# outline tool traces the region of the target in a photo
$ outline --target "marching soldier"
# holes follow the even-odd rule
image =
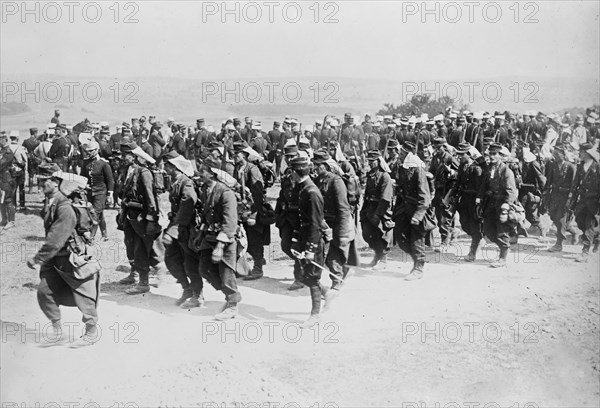
[[[294,231],[292,251],[295,255],[295,259],[303,273],[303,282],[310,290],[312,306],[310,316],[300,327],[305,328],[310,328],[320,321],[321,302],[322,296],[326,296],[326,289],[320,285],[321,271],[321,265],[323,265],[324,247],[322,233],[322,224],[324,217],[323,207],[324,203],[323,198],[319,190],[310,178],[310,163],[307,157],[299,156],[289,161],[294,172],[295,190],[294,194],[298,197],[299,219],[299,230]]]
[[[500,154],[503,146],[497,143],[492,143],[488,150],[489,158],[490,162],[484,174],[484,180],[475,203],[482,206],[482,211],[484,219],[483,227],[484,235],[497,245],[500,249],[499,260],[489,266],[497,268],[506,266],[506,260],[510,246],[510,237],[513,235],[516,228],[516,223],[509,218],[508,214],[511,206],[518,198],[518,191],[515,184],[515,178],[513,173],[508,166],[504,163]]]
[[[368,172],[364,197],[364,202],[360,212],[360,219],[363,238],[367,243],[375,252],[374,258],[368,266],[373,267],[389,252],[392,244],[391,209],[393,194],[393,185],[387,164],[382,164],[381,156],[378,150],[371,150],[367,155],[370,171]]]
[[[521,172],[522,182],[519,188],[519,199],[525,210],[525,216],[532,226],[540,229],[540,234],[543,235],[540,225],[540,221],[538,211],[539,206],[541,202],[541,193],[544,189],[546,182],[546,178],[543,173],[541,166],[536,157],[527,147],[522,149],[523,159],[522,168]]]
[[[571,191],[575,182],[576,166],[567,160],[565,150],[563,146],[555,146],[553,150],[553,158],[548,165],[548,175],[543,197],[545,203],[550,217],[556,226],[557,232],[557,242],[547,251],[551,252],[561,252],[563,248],[562,244],[566,237],[570,215],[570,209],[567,204],[571,198]],[[576,232],[572,231],[574,237]]]
[[[155,163],[154,159],[148,155],[139,147],[134,143],[122,144],[121,149],[126,169],[126,177],[123,184],[121,210],[119,221],[124,232],[125,246],[132,249],[131,255],[133,259],[132,269],[129,277],[120,283],[134,283],[139,273],[139,283],[134,287],[126,290],[127,295],[141,294],[149,292],[149,273],[154,242],[161,232],[161,228],[158,222],[159,208],[153,184],[153,175],[145,165]]]
[[[578,167],[572,192],[572,201],[568,207],[575,207],[575,218],[578,226],[583,232],[582,238],[583,244],[582,254],[575,260],[578,262],[587,262],[591,245],[599,239],[600,211],[600,154],[594,145],[587,144],[581,144],[580,157],[581,161]]]
[[[296,145],[291,145],[284,148],[284,160],[288,164],[281,177],[281,189],[276,204],[275,210],[276,220],[275,225],[279,229],[280,243],[282,251],[291,258],[295,258],[291,251],[292,245],[293,232],[300,230],[298,207],[298,197],[294,195],[295,180],[293,176],[293,171],[290,166],[290,162],[294,157],[298,156],[298,149]],[[294,263],[294,282],[287,289],[292,291],[300,289],[304,287],[302,273],[299,263]]]
[[[315,184],[319,189],[324,201],[324,219],[328,227],[332,230],[329,242],[325,244],[325,263],[329,269],[333,280],[331,289],[339,290],[348,270],[348,262],[351,242],[355,239],[356,231],[351,207],[348,201],[348,192],[343,180],[340,176],[332,173],[332,166],[338,166],[325,150],[315,152],[313,162],[316,172]]]
[[[480,220],[477,211],[476,199],[480,189],[483,178],[483,171],[479,163],[483,158],[475,148],[468,143],[462,143],[458,145],[457,154],[460,164],[458,171],[456,192],[457,208],[460,218],[460,224],[465,233],[471,237],[470,251],[464,260],[468,262],[474,262],[476,258],[476,253],[482,237]],[[448,196],[452,197],[451,192]],[[478,162],[474,161],[476,158]]]
[[[405,252],[410,255],[413,261],[413,269],[404,279],[410,281],[422,278],[425,261],[425,235],[430,228],[427,224],[426,213],[431,202],[431,197],[424,164],[411,150],[415,147],[411,143],[401,147],[400,158],[402,164],[399,168],[397,176],[397,183],[396,202],[394,210],[394,237],[400,248]]]
[[[214,316],[218,320],[228,320],[234,318],[238,315],[238,304],[241,300],[241,295],[238,290],[235,273],[237,254],[237,244],[235,238],[238,226],[237,203],[235,193],[224,184],[216,180],[216,170],[204,163],[200,170],[200,176],[203,186],[197,199],[202,203],[202,220],[204,233],[198,248],[200,261],[199,268],[200,274],[217,290],[222,291],[225,295],[226,303],[222,312]]]
[[[248,160],[252,151],[244,140],[234,143],[235,155],[235,178],[242,187],[243,190],[246,186],[250,191],[252,200],[251,212],[257,215],[242,221],[248,237],[248,252],[253,258],[254,262],[252,272],[244,280],[255,280],[263,277],[264,251],[264,245],[270,245],[270,226],[261,224],[261,217],[260,210],[265,200],[264,181],[259,168]]]
[[[56,341],[60,341],[62,334],[60,305],[67,306],[76,306],[83,314],[82,320],[85,324],[85,333],[73,346],[82,346],[91,345],[100,339],[97,330],[97,323],[98,319],[97,308],[99,297],[99,274],[95,273],[84,279],[78,279],[74,274],[74,268],[70,261],[70,256],[72,248],[70,241],[75,232],[77,221],[77,216],[70,200],[66,196],[69,192],[61,188],[65,180],[81,177],[72,174],[57,172],[51,173],[58,166],[50,165],[47,172],[40,171],[39,177],[44,180],[43,189],[45,196],[44,207],[42,213],[46,235],[46,241],[35,255],[28,259],[27,264],[31,269],[39,270],[40,282],[37,292],[38,303],[42,311],[51,322],[54,330]]]
[[[171,210],[169,214],[169,224],[163,235],[163,242],[165,246],[165,262],[168,269],[182,287],[183,291],[181,297],[176,301],[176,305],[186,309],[201,307],[204,302],[203,293],[203,283],[199,268],[199,255],[189,247],[189,242],[191,229],[196,227],[195,222],[194,211],[198,198],[191,178],[194,174],[192,163],[180,155],[174,155],[175,157],[167,159],[164,168],[173,181],[169,193],[169,199],[171,203]]]
[[[113,202],[114,180],[112,169],[106,160],[100,159],[99,154],[99,145],[94,139],[88,143],[82,146],[83,152],[83,164],[81,174],[89,180],[88,198],[88,202],[91,203],[98,217],[98,225],[94,225],[91,232],[92,239],[94,240],[98,227],[100,227],[103,242],[109,240],[103,211],[107,202]]]

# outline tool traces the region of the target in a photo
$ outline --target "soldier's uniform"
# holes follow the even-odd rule
[[[436,138],[434,141],[435,150],[432,156],[429,171],[433,174],[435,181],[435,194],[432,204],[435,209],[435,212],[441,237],[441,245],[448,245],[452,237],[453,220],[454,214],[450,206],[444,203],[444,199],[449,190],[453,188],[456,182],[456,172],[458,169],[458,162],[447,149],[445,144],[446,140],[442,138]]]
[[[151,155],[153,159],[158,160],[161,156],[163,149],[166,144],[166,142],[160,131],[161,126],[157,123],[155,123],[152,129],[149,137],[148,142],[152,148],[152,153]]]
[[[29,190],[29,194],[33,194],[32,193],[34,182],[34,177],[36,173],[38,165],[39,164],[35,157],[34,152],[37,147],[40,143],[37,137],[38,128],[31,128],[30,133],[31,137],[23,141],[22,146],[26,149],[28,158],[27,160],[28,178]]]
[[[300,230],[298,206],[298,197],[293,194],[297,192],[294,188],[295,184],[292,173],[292,167],[287,167],[281,177],[281,189],[276,204],[275,211],[276,219],[275,226],[279,229],[280,243],[282,251],[291,258],[295,258],[291,251],[292,245],[293,232]],[[294,290],[302,288],[302,274],[298,263],[294,263],[294,277],[295,281],[289,289]],[[285,148],[285,157],[290,159],[298,155],[298,147],[294,145]]]
[[[523,160],[521,174],[521,184],[519,187],[519,199],[525,210],[526,219],[530,222],[532,226],[538,227],[540,223],[538,209],[541,202],[541,193],[544,189],[546,182],[546,178],[543,173],[542,168],[535,155],[527,149],[523,149]]]
[[[565,159],[565,152],[563,147],[556,146],[555,148],[555,155],[562,155],[562,163],[555,159],[549,162],[547,169],[547,181],[543,197],[550,217],[556,226],[557,230],[557,241],[555,245],[548,250],[551,252],[558,252],[562,251],[562,244],[565,239],[568,228],[569,216],[569,209],[566,205],[571,198],[571,191],[575,182],[576,166]]]
[[[14,227],[15,215],[14,190],[15,192],[15,181],[12,175],[12,167],[14,155],[8,143],[8,138],[4,133],[0,137],[4,145],[0,149],[0,212],[2,220],[0,222],[0,227],[5,227],[7,226]]]
[[[18,194],[18,201],[21,209],[25,209],[25,181],[26,169],[28,158],[26,149],[22,146],[18,145],[18,136],[11,136],[11,140],[10,147],[13,152],[14,157],[13,162],[13,168],[12,175],[15,181],[15,188],[13,194],[13,200],[15,207],[17,204],[17,192]]]
[[[201,276],[207,280],[215,289],[223,292],[226,299],[225,310],[214,317],[219,320],[225,320],[235,317],[238,312],[238,304],[242,299],[237,287],[235,272],[237,257],[237,244],[235,238],[238,226],[237,200],[234,192],[222,183],[213,179],[213,183],[205,183],[198,195],[198,199],[202,204],[201,218],[206,227],[199,246],[200,263],[199,268]],[[201,171],[213,171],[208,166],[204,165]]]
[[[139,272],[139,284],[125,292],[129,294],[145,293],[149,291],[149,272],[154,242],[162,231],[158,222],[159,210],[158,203],[153,184],[153,176],[150,170],[142,165],[134,163],[128,166],[125,179],[121,193],[121,211],[120,220],[124,233],[125,245],[131,248],[133,257],[132,272]],[[139,157],[143,157],[148,163],[153,163],[153,159],[147,155],[134,143],[121,145],[122,154],[134,154]]]
[[[410,255],[413,261],[413,268],[405,280],[421,279],[425,262],[425,235],[429,228],[426,224],[426,213],[431,203],[431,195],[423,162],[414,154],[403,148],[404,160],[398,171],[396,183],[396,201],[393,214],[393,219],[395,223],[394,232],[395,240],[403,251]]]
[[[472,162],[466,161],[459,165],[457,180],[456,191],[457,208],[460,218],[460,224],[465,233],[471,237],[470,251],[465,260],[472,263],[475,259],[477,250],[482,237],[481,224],[477,210],[476,199],[480,189],[483,178],[483,170],[479,163],[475,161]],[[461,143],[456,151],[460,154],[469,154],[470,144],[466,143]]]
[[[498,156],[498,162],[494,164],[490,163],[484,174],[484,180],[478,195],[478,202],[483,206],[484,226],[483,224],[484,235],[497,245],[500,249],[500,257],[498,262],[491,265],[497,267],[505,266],[508,253],[510,246],[510,238],[515,235],[516,223],[508,219],[507,215],[510,207],[518,199],[518,191],[515,182],[515,178],[513,173],[507,165]],[[492,143],[489,148],[489,155],[499,155],[502,148],[500,144]]]
[[[98,225],[94,225],[91,234],[93,239],[95,237],[98,227],[100,227],[102,238],[107,241],[108,237],[104,215],[103,211],[106,205],[108,195],[114,191],[114,178],[112,170],[108,162],[95,155],[89,159],[84,160],[81,171],[81,175],[89,179],[88,200],[92,205],[98,217]]]
[[[348,192],[343,180],[339,175],[334,174],[330,171],[326,171],[316,177],[314,181],[322,195],[324,202],[324,219],[328,227],[332,230],[331,239],[325,245],[325,252],[326,254],[325,263],[333,276],[332,289],[339,289],[344,278],[348,271],[345,267],[349,258],[350,246],[356,235],[356,228],[354,223],[352,210],[348,200]],[[313,161],[314,165],[325,164],[331,167],[333,161],[327,152],[316,152]]]
[[[69,163],[69,156],[71,147],[70,142],[67,138],[67,136],[62,136],[55,138],[49,151],[47,157],[50,159],[60,167],[62,171],[67,171]]]
[[[195,207],[198,199],[193,182],[190,178],[193,174],[193,169],[188,161],[183,156],[179,155],[167,161],[179,170],[170,187],[169,198],[171,205],[171,210],[169,214],[169,224],[163,233],[171,238],[165,241],[165,263],[169,271],[177,280],[184,292],[175,304],[183,308],[198,307],[203,303],[203,284],[199,269],[199,255],[189,246],[190,234],[191,230],[198,227],[195,222]]]
[[[360,212],[360,219],[363,239],[375,252],[375,256],[370,266],[376,265],[383,256],[389,252],[393,238],[391,220],[391,210],[393,195],[393,184],[389,172],[384,170],[381,166],[380,159],[380,155],[378,150],[374,150],[369,152],[367,157],[370,162],[377,161],[377,165],[368,171],[363,205]]]
[[[591,245],[600,238],[600,162],[600,155],[594,146],[586,145],[582,145],[581,156],[588,155],[593,161],[586,163],[587,157],[578,165],[572,192],[575,202],[575,218],[578,226],[583,232],[582,237],[583,245],[582,254],[577,260],[581,262],[586,262]]]

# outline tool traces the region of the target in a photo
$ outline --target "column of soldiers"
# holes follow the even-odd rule
[[[183,289],[177,305],[188,309],[203,305],[203,279],[224,293],[226,302],[217,320],[236,317],[241,296],[237,288],[236,275],[252,281],[264,277],[264,246],[270,244],[270,224],[278,228],[283,252],[294,259],[294,281],[289,291],[308,287],[311,295],[311,315],[304,325],[308,328],[319,320],[322,299],[330,303],[340,291],[351,266],[360,265],[355,241],[358,230],[375,255],[368,267],[383,262],[395,243],[412,258],[413,265],[405,280],[422,278],[427,246],[445,252],[456,236],[456,222],[472,240],[466,262],[475,262],[482,238],[499,246],[499,257],[492,267],[504,267],[512,244],[527,233],[524,221],[541,230],[539,216],[547,212],[557,228],[557,241],[548,251],[560,252],[569,232],[576,244],[580,230],[583,249],[577,261],[586,262],[590,251],[598,251],[600,215],[599,116],[592,110],[570,122],[570,117],[529,112],[519,116],[506,112],[456,112],[450,109],[431,118],[427,114],[383,117],[366,115],[364,120],[346,113],[342,123],[330,115],[303,130],[299,121],[289,116],[265,133],[261,123],[248,118],[223,120],[219,133],[199,118],[193,128],[168,119],[166,128],[152,116],[124,121],[112,136],[107,123],[93,124],[86,119],[73,127],[60,123],[57,114],[40,137],[34,128],[19,150],[17,133],[10,133],[16,141],[10,145],[6,134],[0,135],[1,210],[3,226],[13,223],[18,188],[24,205],[24,181],[27,173],[31,193],[37,168],[51,163],[62,171],[85,176],[88,181],[87,198],[100,219],[97,228],[105,240],[108,235],[102,213],[107,206],[119,209],[118,228],[122,230],[131,268],[129,276],[121,281],[131,296],[150,291],[150,271],[165,265]],[[160,194],[168,191],[171,208],[167,229],[160,227]],[[277,179],[281,187],[274,210],[266,199],[266,190]],[[331,286],[321,284],[322,270],[331,277]],[[439,245],[433,245],[436,225],[441,239]],[[254,261],[250,269],[245,261],[246,251]]]

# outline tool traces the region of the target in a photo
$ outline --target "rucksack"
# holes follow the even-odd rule
[[[261,172],[263,178],[264,188],[268,188],[274,185],[276,178],[275,172],[273,168],[274,164],[266,160],[262,160],[258,165],[258,167]]]
[[[347,195],[348,201],[351,206],[355,206],[359,204],[360,199],[361,195],[360,180],[357,175],[351,174],[346,173],[342,175],[342,179],[347,189]]]
[[[153,178],[153,188],[156,195],[159,195],[165,192],[169,189],[170,180],[168,174],[163,170],[157,167],[153,166],[148,169],[151,171]]]
[[[76,217],[75,235],[74,233],[75,244],[80,253],[86,253],[86,246],[92,244],[92,237],[91,232],[94,226],[98,224],[98,216],[92,205],[84,198],[85,192],[81,192],[78,198],[76,194],[76,197],[70,201]]]

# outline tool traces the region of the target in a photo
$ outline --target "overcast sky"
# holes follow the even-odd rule
[[[59,9],[42,2],[27,3],[31,13],[23,16],[21,2],[2,1],[1,48],[1,70],[3,75],[14,73],[53,73],[82,76],[163,76],[189,78],[214,78],[314,76],[387,79],[415,79],[482,78],[519,75],[538,77],[599,78],[599,1],[583,1],[503,2],[457,2],[449,5],[444,2],[427,2],[431,13],[423,15],[422,2],[368,1],[306,2],[253,2],[229,2],[227,7],[234,13],[223,15],[222,2],[182,1],[139,1],[119,4],[118,13],[113,1],[97,3],[102,13],[97,23],[91,23],[97,16],[95,6],[80,2],[71,10],[73,22],[69,21],[69,7],[58,1]],[[125,23],[126,16],[139,22]]]

